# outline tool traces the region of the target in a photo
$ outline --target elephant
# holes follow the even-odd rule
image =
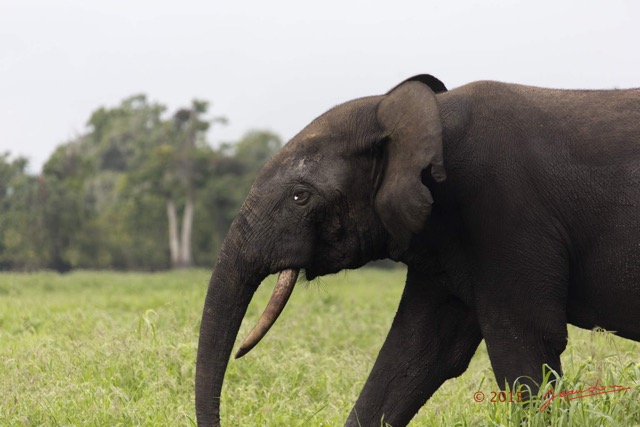
[[[614,90],[558,90],[492,81],[477,81],[449,90],[438,78],[425,74],[409,78],[386,93],[352,100],[326,111],[293,137],[260,171],[228,233],[211,276],[203,310],[196,363],[196,409],[198,426],[220,425],[219,401],[225,372],[242,319],[257,287],[268,274],[280,274],[264,313],[236,354],[238,358],[253,348],[273,324],[286,303],[301,269],[309,280],[346,269],[357,269],[372,260],[390,259],[407,265],[406,283],[395,318],[364,387],[346,421],[346,426],[379,426],[381,419],[395,427],[406,425],[444,381],[462,375],[483,338],[500,389],[519,380],[535,393],[545,364],[562,375],[560,356],[567,344],[567,323],[588,329],[599,326],[631,340],[640,339],[640,89]]]

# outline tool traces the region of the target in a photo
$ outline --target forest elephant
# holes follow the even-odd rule
[[[381,419],[396,427],[406,425],[444,381],[463,374],[481,340],[485,339],[493,371],[501,388],[524,375],[535,393],[544,363],[561,374],[560,356],[567,343],[567,322],[586,329],[599,326],[632,340],[640,340],[640,90],[557,90],[487,81],[476,82],[448,91],[441,81],[430,75],[418,75],[403,82],[385,94],[352,100],[329,110],[306,126],[263,167],[228,233],[211,278],[202,316],[196,368],[196,409],[199,426],[216,426],[220,424],[219,401],[226,368],[241,322],[255,290],[268,274],[280,274],[266,311],[235,355],[240,358],[264,336],[286,303],[301,269],[309,280],[346,269],[357,269],[372,260],[390,259],[407,264],[406,284],[392,327],[345,425],[380,426]]]

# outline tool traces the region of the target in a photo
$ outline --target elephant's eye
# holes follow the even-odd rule
[[[304,190],[296,190],[293,194],[293,199],[295,203],[299,205],[303,205],[307,203],[309,199],[309,192]]]

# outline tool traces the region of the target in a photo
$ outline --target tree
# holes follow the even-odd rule
[[[176,185],[168,194],[167,201],[167,212],[171,261],[172,267],[189,267],[193,265],[192,248],[192,236],[196,191],[202,181],[201,177],[206,161],[207,150],[204,135],[209,128],[209,122],[201,119],[201,116],[207,112],[208,103],[202,101],[194,100],[190,109],[180,109],[173,115],[173,126],[169,134],[171,143],[174,149],[175,156],[168,172],[172,174]],[[176,199],[184,199],[184,205],[181,230],[178,230],[178,217],[176,203]]]
[[[282,140],[278,135],[270,131],[262,130],[251,130],[246,133],[236,144],[234,144],[232,149],[234,157],[240,161],[244,168],[246,173],[254,180],[257,173],[260,169],[282,146]]]
[[[160,143],[153,149],[145,161],[141,163],[140,168],[131,174],[131,181],[143,186],[146,190],[158,195],[165,200],[170,258],[171,266],[180,268],[193,266],[192,239],[196,204],[198,190],[204,187],[212,171],[214,152],[206,143],[205,135],[212,123],[224,123],[225,119],[220,117],[208,120],[203,117],[208,112],[208,103],[204,101],[194,100],[190,108],[179,109],[171,118],[163,123],[163,132]]]
[[[221,245],[232,222],[249,192],[250,188],[262,166],[282,147],[282,141],[279,136],[272,132],[263,130],[251,130],[244,134],[242,138],[234,143],[226,144],[217,152],[214,161],[212,176],[203,190],[208,196],[202,200],[204,210],[209,216],[214,229],[208,234],[214,236],[212,243],[213,256],[217,255],[218,250]],[[202,231],[197,234],[202,236]]]
[[[150,103],[144,95],[135,95],[124,100],[114,108],[100,108],[92,114],[87,124],[87,133],[59,147],[44,166],[42,177],[46,193],[44,204],[45,228],[52,245],[51,258],[52,267],[59,270],[76,267],[91,268],[140,268],[149,269],[166,268],[166,235],[156,232],[158,224],[149,222],[163,205],[161,198],[141,197],[132,203],[129,197],[136,194],[128,189],[128,175],[146,161],[149,152],[160,143],[164,131],[162,115],[166,108],[160,104]],[[140,216],[148,219],[142,228],[139,223]]]
[[[195,99],[188,108],[182,108],[166,118],[163,104],[151,102],[143,95],[136,95],[125,99],[116,107],[99,107],[88,119],[86,132],[57,147],[45,164],[41,175],[33,176],[26,173],[27,160],[22,158],[13,159],[7,154],[0,154],[0,269],[26,269],[49,268],[61,271],[77,268],[99,269],[104,268],[154,270],[195,265],[211,266],[229,227],[260,168],[282,145],[280,138],[269,131],[250,131],[238,141],[215,149],[207,144],[206,134],[213,123],[225,122],[222,118],[207,118],[209,104]]]
[[[28,161],[21,157],[11,160],[9,153],[0,154],[0,269],[13,269],[32,270],[46,266],[45,256],[47,245],[42,225],[43,217],[41,207],[42,186],[40,180],[26,172]]]

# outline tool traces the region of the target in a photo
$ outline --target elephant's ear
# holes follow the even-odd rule
[[[402,249],[406,249],[412,237],[423,229],[431,210],[433,199],[427,187],[422,183],[421,172],[431,165],[431,173],[436,182],[441,182],[447,178],[443,164],[442,125],[438,106],[434,92],[426,85],[417,81],[411,81],[401,85],[386,95],[378,105],[377,120],[383,130],[386,141],[386,163],[383,178],[375,198],[375,208],[385,227]]]
[[[443,82],[437,78],[431,75],[427,74],[420,74],[409,78],[400,83],[393,88],[387,92],[387,95],[391,93],[404,84],[409,82],[416,81],[428,86],[432,91],[436,94],[447,92],[447,89]]]

